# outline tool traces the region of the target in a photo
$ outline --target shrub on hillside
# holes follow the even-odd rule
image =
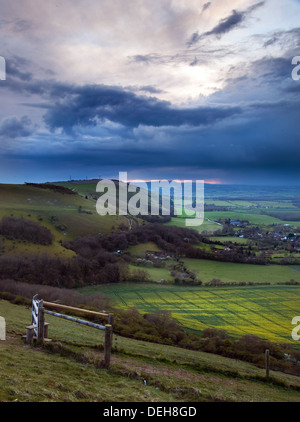
[[[103,264],[95,260],[89,260],[80,256],[70,259],[66,259],[55,257],[51,257],[45,254],[44,255],[30,256],[4,255],[0,256],[0,278],[5,279],[12,279],[16,281],[27,282],[33,284],[40,284],[68,288],[80,287],[87,285],[120,282],[120,272],[117,264],[107,262]]]
[[[14,239],[23,240],[33,243],[44,245],[51,245],[54,239],[53,235],[50,230],[33,221],[22,218],[8,217],[4,217],[0,224],[0,234],[10,239]]]
[[[134,270],[130,271],[127,277],[128,282],[129,281],[136,282],[145,282],[150,280],[150,276],[149,275],[146,271],[139,269],[132,269]]]
[[[17,304],[23,304],[30,305],[32,297],[38,293],[39,298],[48,301],[62,303],[69,306],[82,307],[88,307],[93,309],[102,311],[111,309],[112,303],[110,297],[103,294],[97,293],[89,295],[84,295],[76,291],[67,289],[37,284],[34,285],[7,279],[5,280],[0,280],[0,298],[10,301]]]

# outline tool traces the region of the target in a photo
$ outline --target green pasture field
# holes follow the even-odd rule
[[[208,260],[187,259],[187,258],[183,260],[187,268],[192,271],[196,271],[198,278],[203,282],[209,282],[211,279],[216,278],[226,283],[231,282],[235,283],[240,282],[267,283],[273,284],[278,283],[287,282],[292,279],[296,281],[300,282],[300,274],[293,270],[293,266],[275,265],[260,265],[223,262]]]
[[[299,314],[300,306],[300,286],[264,286],[215,288],[189,287],[132,283],[115,285],[107,285],[80,289],[84,294],[102,292],[111,296],[119,308],[125,309],[135,307],[143,313],[153,312],[160,309],[167,310],[186,328],[199,333],[206,328],[225,329],[232,337],[237,338],[247,334],[255,335],[274,342],[295,343],[291,336],[292,327],[291,322],[293,317]]]
[[[215,221],[219,219],[243,220],[247,220],[250,224],[261,225],[270,225],[276,223],[283,224],[284,222],[277,218],[262,214],[244,212],[230,211],[217,211],[215,212],[206,212],[204,217]]]
[[[219,199],[214,200],[212,199],[208,199],[210,200],[205,200],[205,204],[208,205],[213,205],[223,207],[233,207],[233,204],[228,201],[222,200],[217,200]]]
[[[129,265],[129,267],[130,271],[137,270],[142,270],[146,272],[149,276],[149,281],[158,281],[163,280],[166,282],[170,282],[170,284],[173,280],[173,279],[168,268],[160,268],[139,266]]]
[[[279,211],[279,210],[284,209],[289,210],[293,210],[297,209],[297,206],[293,204],[293,200],[272,201],[273,200],[267,201],[253,201],[233,200],[229,200],[228,202],[231,206],[240,207],[244,207],[249,208],[247,207],[256,208],[260,208],[264,210],[267,208],[273,208]]]
[[[204,215],[205,219],[202,225],[193,227],[191,227],[201,233],[205,231],[209,233],[213,233],[218,230],[222,229],[222,226],[207,220],[208,219],[214,221],[222,219],[228,219],[241,221],[242,220],[247,220],[251,225],[264,226],[270,226],[276,224],[290,224],[291,226],[300,227],[300,221],[293,221],[293,222],[281,220],[278,218],[263,214],[256,213],[253,211],[252,213],[240,210],[236,211],[207,211]],[[174,225],[178,227],[187,227],[185,223],[185,218],[179,217],[172,217],[170,222],[166,223],[166,225]]]
[[[225,283],[238,283],[242,282],[263,284],[264,283],[269,283],[272,285],[279,283],[284,283],[288,282],[292,279],[298,282],[300,282],[299,266],[294,265],[277,265],[279,264],[263,265],[247,264],[217,261],[201,259],[194,259],[184,258],[183,261],[187,269],[196,273],[198,279],[202,281],[202,283],[207,283],[214,279],[218,279]],[[170,282],[172,279],[168,265],[169,261],[166,261],[166,268],[154,268],[143,266],[129,266],[130,270],[142,270],[148,273],[150,281],[154,281],[163,279]]]
[[[205,231],[209,233],[213,233],[217,230],[223,229],[220,225],[204,220],[203,224],[199,226],[191,227],[186,226],[185,222],[185,218],[177,217],[172,217],[170,222],[169,222],[164,225],[173,225],[178,227],[187,228],[191,228],[201,233]]]
[[[139,257],[144,257],[145,253],[147,250],[156,251],[161,251],[161,249],[153,242],[145,242],[147,243],[142,243],[137,245],[131,246],[126,250],[127,253],[128,251],[131,255]]]
[[[203,250],[207,251],[211,252],[212,250],[213,245],[211,245],[206,243],[200,243],[193,246],[200,249],[205,249]],[[218,245],[214,245],[216,248],[220,248],[222,249],[225,247]]]
[[[269,226],[276,223],[281,224],[289,224],[293,226],[300,227],[300,221],[285,221],[275,217],[264,214],[255,213],[255,210],[252,210],[252,212],[245,212],[241,210],[234,211],[221,211],[205,212],[205,218],[210,218],[208,219],[216,221],[219,219],[243,220],[247,220],[252,225],[265,226]]]
[[[294,204],[292,200],[281,200],[277,201],[255,201],[255,203],[258,207],[265,208],[265,207],[277,209],[279,211],[280,209],[293,210],[297,209],[298,207]]]
[[[255,207],[257,206],[255,202],[251,201],[243,200],[232,200],[228,201],[230,205],[235,207],[237,208],[244,207],[246,208]]]

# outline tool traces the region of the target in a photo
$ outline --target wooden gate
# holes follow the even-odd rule
[[[113,314],[100,313],[98,312],[73,307],[60,304],[43,301],[37,299],[38,295],[35,295],[32,300],[32,304],[31,325],[26,327],[26,343],[32,343],[34,339],[41,342],[45,341],[48,336],[48,323],[45,322],[45,314],[50,315],[71,321],[94,328],[105,331],[104,355],[103,366],[108,368],[110,364],[111,351],[112,345],[112,336],[113,330],[112,326],[113,320]],[[108,322],[105,326],[88,321],[44,309],[47,307],[50,308],[56,308],[65,310],[71,312],[71,311],[84,313],[88,315],[98,316],[103,318],[107,318]]]

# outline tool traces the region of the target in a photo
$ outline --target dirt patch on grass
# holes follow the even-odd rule
[[[139,361],[135,358],[136,359],[132,359],[124,357],[113,356],[112,361],[112,366],[116,365],[116,366],[124,368],[127,371],[133,371],[141,375],[157,376],[175,379],[174,378],[183,380],[192,383],[200,380],[204,381],[209,378],[206,375],[193,373],[182,368],[174,368],[161,363],[155,361],[155,365],[147,362]],[[216,383],[220,382],[220,378],[209,376],[210,383]]]

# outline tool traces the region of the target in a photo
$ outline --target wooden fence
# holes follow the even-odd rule
[[[109,367],[110,363],[112,343],[113,323],[113,314],[102,313],[69,306],[45,301],[37,299],[38,295],[35,295],[32,300],[32,308],[31,325],[26,327],[26,343],[32,344],[34,340],[41,342],[48,341],[52,341],[48,339],[48,329],[49,323],[45,323],[45,314],[47,314],[84,325],[100,330],[105,331],[104,354],[104,359],[102,363],[105,368]],[[92,316],[97,316],[103,318],[107,318],[107,325],[102,325],[98,324],[56,312],[51,311],[45,308],[63,309],[61,310],[72,312],[81,313]]]

